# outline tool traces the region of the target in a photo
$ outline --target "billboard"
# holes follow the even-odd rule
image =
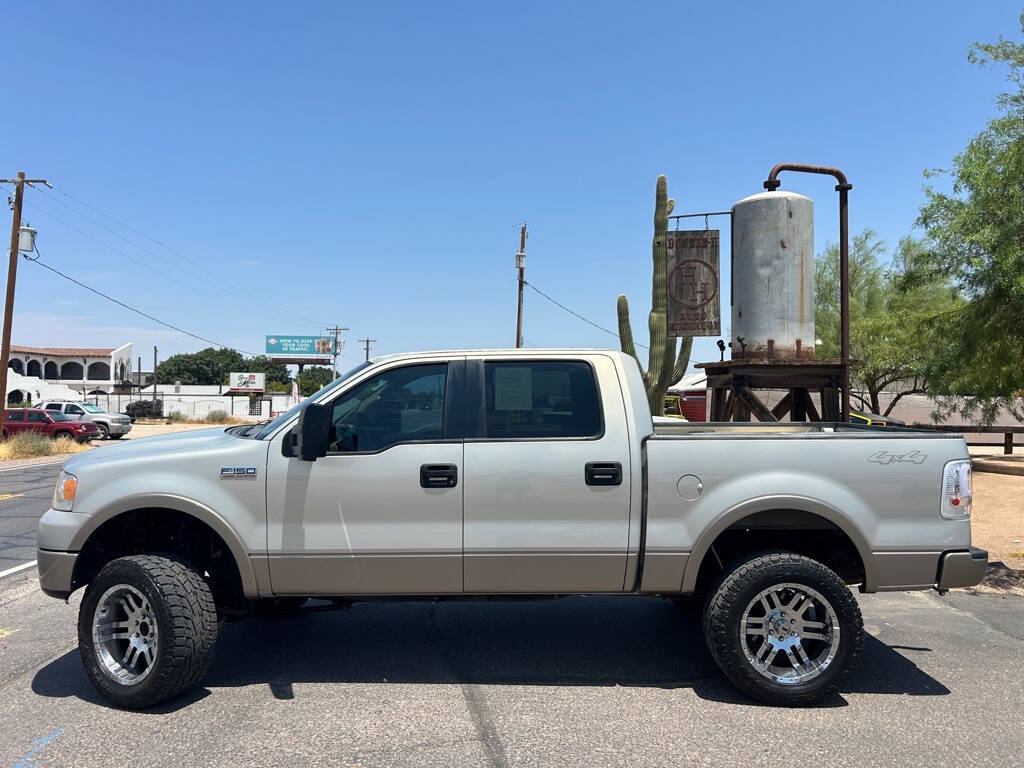
[[[266,338],[265,351],[268,356],[278,355],[301,356],[329,356],[332,351],[333,340],[327,337],[317,336],[269,335]]]
[[[229,389],[232,391],[242,391],[247,392],[260,393],[265,390],[265,373],[255,373],[231,372],[229,378]]]
[[[666,239],[667,253],[666,267],[667,273],[667,335],[672,337],[717,336],[721,334],[720,282],[719,277],[719,230],[668,231]]]

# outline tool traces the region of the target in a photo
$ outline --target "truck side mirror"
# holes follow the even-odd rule
[[[284,453],[286,455],[296,455],[304,461],[313,461],[326,455],[330,424],[333,411],[331,405],[310,404],[301,409],[298,422],[286,438],[284,448],[294,448]]]

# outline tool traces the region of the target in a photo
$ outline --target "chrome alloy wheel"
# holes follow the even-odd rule
[[[125,686],[136,685],[146,678],[153,669],[158,647],[158,629],[155,615],[147,598],[135,587],[125,584],[118,584],[105,591],[98,601],[92,623],[92,636],[95,655],[104,674],[114,681]]]
[[[761,592],[746,606],[740,625],[740,643],[747,660],[757,672],[774,682],[784,685],[794,685],[812,680],[822,674],[832,662],[839,648],[840,630],[836,615],[830,603],[818,592],[804,585],[793,583],[781,583]]]

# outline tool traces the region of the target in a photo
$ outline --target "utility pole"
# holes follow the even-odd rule
[[[2,400],[0,411],[7,406],[7,387],[11,329],[12,329],[14,299],[23,202],[25,184],[41,183],[49,187],[49,183],[44,179],[26,179],[24,171],[19,171],[15,179],[0,179],[0,182],[14,184],[13,215],[9,257],[9,262],[2,333],[0,340],[0,396]]]
[[[379,340],[374,339],[366,338],[357,341],[363,342],[365,345],[365,357],[366,361],[369,361],[370,344]]]
[[[525,272],[525,247],[527,236],[527,227],[525,221],[521,228],[521,237],[520,248],[515,257],[515,261],[518,272],[518,294],[517,315],[515,347],[518,349],[522,346],[522,327],[523,305],[524,276]]]
[[[326,332],[330,333],[334,336],[333,349],[333,378],[337,378],[337,358],[339,354],[339,336],[341,332],[349,330],[347,327],[334,327],[326,329]]]
[[[157,367],[157,346],[154,345],[153,352],[153,416],[155,417],[157,394],[157,377],[156,373]]]

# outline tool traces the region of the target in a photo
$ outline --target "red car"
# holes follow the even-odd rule
[[[30,408],[22,409],[5,409],[1,436],[5,438],[24,432],[38,432],[54,438],[64,437],[83,442],[100,437],[100,431],[94,422],[73,420],[59,412]]]

